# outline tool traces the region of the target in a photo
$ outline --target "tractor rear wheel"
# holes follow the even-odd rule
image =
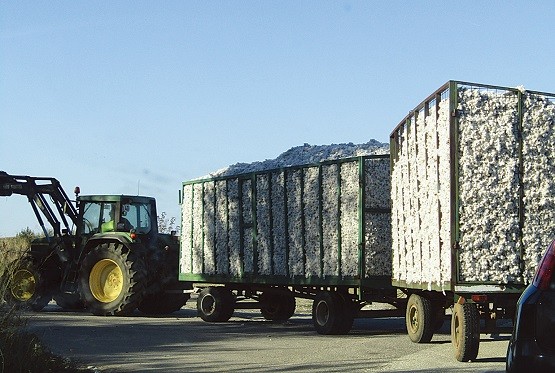
[[[7,303],[21,309],[30,309],[36,311],[40,311],[49,303],[52,298],[52,294],[49,288],[47,277],[31,257],[25,257],[11,263],[6,270],[2,278],[1,284],[7,288],[4,289],[4,298]]]
[[[132,313],[142,301],[145,284],[146,274],[142,260],[133,252],[127,249],[122,243],[115,242],[101,244],[93,248],[86,256],[82,263],[79,278],[81,297],[85,303],[88,310],[96,315],[126,315]]]

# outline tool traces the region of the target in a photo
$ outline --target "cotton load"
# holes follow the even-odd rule
[[[238,175],[229,175],[191,181],[183,184],[182,224],[180,272],[189,276],[199,276],[203,278],[221,278],[256,281],[290,281],[294,279],[306,279],[310,283],[325,283],[333,279],[385,276],[391,275],[391,253],[389,155],[367,155],[347,159],[327,160],[312,164],[257,171]]]
[[[555,108],[553,95],[514,89],[450,82],[422,104],[401,123],[392,134],[392,143],[396,150],[393,155],[392,183],[393,283],[428,289],[448,290],[458,283],[507,284],[530,283],[542,253],[555,236],[555,184],[550,177],[555,166],[553,156]]]

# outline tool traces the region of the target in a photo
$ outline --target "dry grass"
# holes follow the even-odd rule
[[[25,331],[27,319],[21,312],[14,307],[4,302],[4,296],[7,290],[7,278],[9,278],[9,264],[22,257],[29,247],[32,237],[26,234],[10,238],[0,238],[0,357],[0,373],[7,372],[90,372],[90,370],[82,369],[67,359],[54,355],[45,349],[38,337]]]

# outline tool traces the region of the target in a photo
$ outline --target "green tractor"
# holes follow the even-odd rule
[[[189,300],[191,284],[178,281],[179,243],[176,234],[162,234],[158,232],[156,205],[155,198],[138,196],[118,195],[103,195],[79,196],[79,188],[75,190],[76,200],[74,205],[56,179],[9,175],[0,171],[0,196],[19,194],[27,196],[46,238],[33,241],[27,253],[9,265],[2,276],[2,283],[5,288],[4,300],[11,304],[37,311],[42,309],[53,299],[64,309],[86,309],[96,315],[128,315],[136,309],[148,314],[167,314],[178,310]],[[44,218],[51,228],[46,228]]]

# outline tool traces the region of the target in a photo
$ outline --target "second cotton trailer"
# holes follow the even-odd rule
[[[284,320],[292,316],[295,310],[295,298],[313,299],[313,319],[316,330],[323,334],[339,334],[348,332],[363,305],[373,301],[388,302],[403,311],[404,300],[396,298],[396,289],[391,286],[390,160],[388,155],[369,155],[300,166],[280,168],[244,174],[189,181],[183,184],[180,279],[204,285],[197,302],[198,313],[205,321],[224,321],[230,318],[235,308],[259,308],[266,319]]]

